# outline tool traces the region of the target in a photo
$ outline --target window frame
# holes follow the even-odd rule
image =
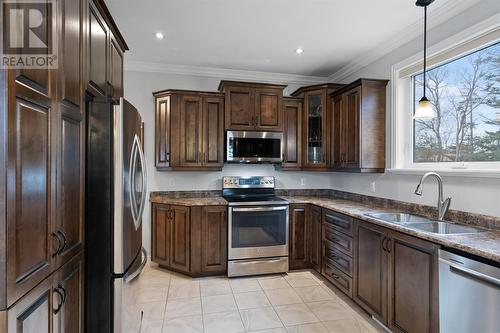
[[[500,162],[414,162],[414,126],[413,115],[415,95],[412,76],[421,73],[423,69],[422,59],[424,51],[422,51],[392,66],[391,71],[391,114],[390,165],[389,172],[398,173],[421,173],[427,171],[438,171],[453,175],[473,175],[500,178]],[[497,14],[481,22],[428,48],[428,62],[432,64],[429,68],[437,67],[494,44],[500,41],[500,14]],[[447,55],[449,53],[454,54],[443,58],[443,54]],[[478,40],[482,44],[476,45]],[[455,50],[461,50],[458,54]]]

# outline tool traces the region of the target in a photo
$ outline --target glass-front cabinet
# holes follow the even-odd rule
[[[304,165],[308,167],[321,167],[326,166],[325,162],[326,142],[327,138],[325,124],[326,126],[326,114],[325,110],[326,104],[326,93],[323,89],[305,93],[305,128],[306,132],[305,143],[305,152],[306,150]]]

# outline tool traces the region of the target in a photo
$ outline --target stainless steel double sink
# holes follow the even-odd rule
[[[377,213],[367,214],[365,215],[385,222],[401,225],[408,228],[437,234],[473,234],[485,231],[478,228],[447,222],[433,220],[422,216],[405,213],[381,212],[383,213]]]

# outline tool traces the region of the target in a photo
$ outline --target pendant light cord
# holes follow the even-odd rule
[[[426,36],[427,26],[427,6],[424,6],[424,51],[423,70],[424,68],[423,75],[423,97],[426,97],[426,44],[427,40]]]

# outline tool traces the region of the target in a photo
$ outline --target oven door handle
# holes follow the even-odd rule
[[[232,208],[232,211],[235,212],[259,212],[274,211],[287,210],[288,208],[288,206],[273,206],[271,207],[256,207],[236,208]]]

